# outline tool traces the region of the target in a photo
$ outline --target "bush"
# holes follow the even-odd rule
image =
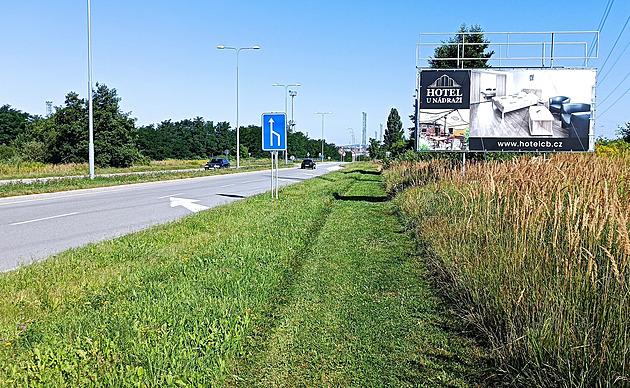
[[[9,160],[16,155],[17,151],[15,148],[8,146],[4,145],[0,145],[0,161],[5,162]]]
[[[46,145],[42,142],[33,140],[27,142],[23,144],[21,151],[22,156],[25,161],[38,162],[44,162],[46,157],[46,151],[47,153]]]

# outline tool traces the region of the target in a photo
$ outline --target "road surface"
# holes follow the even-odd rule
[[[271,186],[270,170],[241,173],[109,187],[4,198],[0,198],[0,273],[17,268],[21,264],[43,259],[53,254],[89,243],[116,237],[174,220],[195,212],[268,191]],[[283,186],[315,177],[339,168],[339,163],[319,163],[316,170],[301,170],[297,168],[280,169],[279,185]]]

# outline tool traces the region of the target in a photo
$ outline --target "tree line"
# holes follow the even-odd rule
[[[135,164],[145,164],[153,160],[178,159],[203,159],[225,154],[236,155],[236,130],[227,122],[214,123],[199,117],[177,121],[167,120],[157,124],[137,127],[135,118],[121,110],[119,97],[116,90],[103,84],[97,84],[93,96],[93,115],[95,162],[99,167],[125,167]],[[73,91],[66,95],[64,105],[55,107],[54,113],[47,117],[32,115],[5,105],[0,107],[0,162],[27,161],[56,164],[65,163],[87,163],[89,150],[89,123],[88,102]],[[310,139],[301,132],[289,132],[287,136],[288,153],[298,158],[317,157],[321,151],[321,140]],[[268,153],[262,151],[261,126],[252,125],[240,128],[240,157],[267,157]],[[335,144],[324,143],[324,156],[334,158],[338,156]]]

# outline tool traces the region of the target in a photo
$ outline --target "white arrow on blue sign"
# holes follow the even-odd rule
[[[286,115],[283,113],[264,113],[262,116],[262,151],[282,151],[286,150],[287,137],[286,128]]]

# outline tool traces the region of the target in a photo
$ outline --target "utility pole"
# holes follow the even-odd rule
[[[291,97],[292,105],[291,119],[289,127],[289,131],[292,132],[294,131],[295,124],[294,117],[294,99],[297,95],[297,91],[291,90],[289,92],[289,96]]]

